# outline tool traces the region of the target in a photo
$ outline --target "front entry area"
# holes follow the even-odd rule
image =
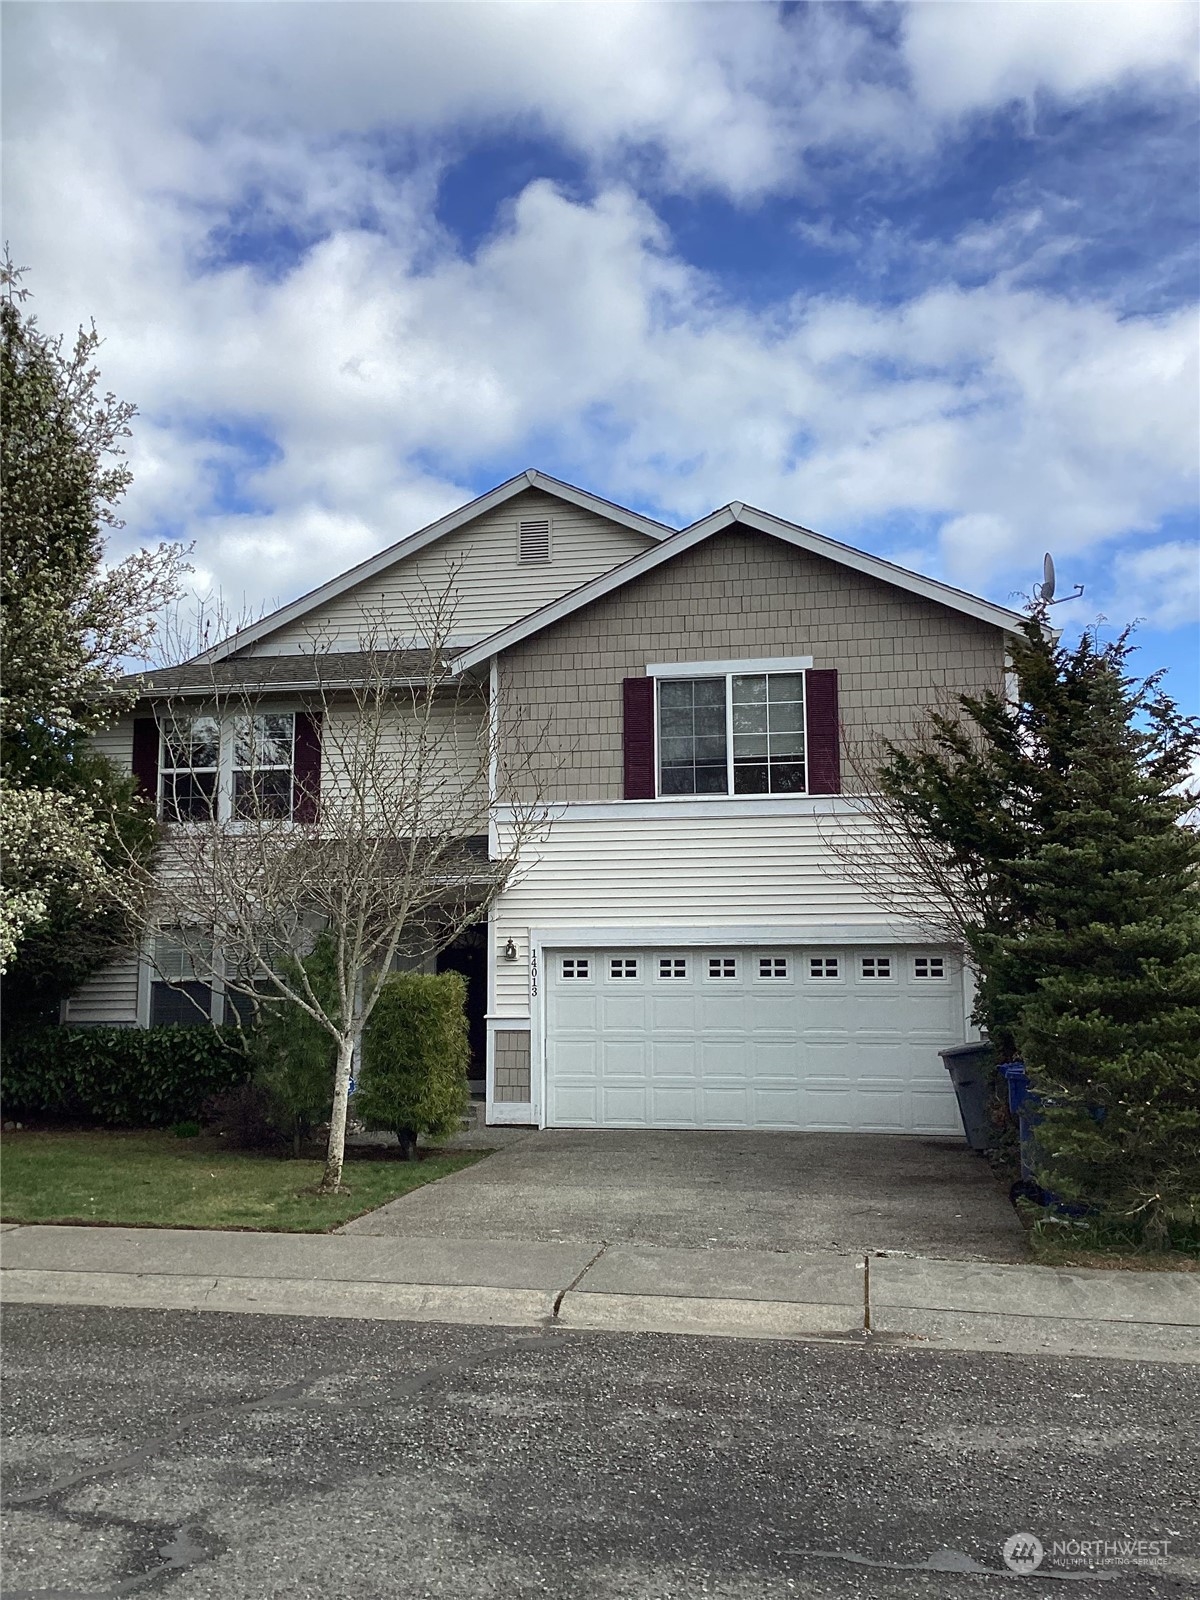
[[[962,973],[949,951],[909,947],[731,948],[567,949],[546,951],[546,1121],[550,1127],[749,1129],[954,1134],[961,1132],[955,1097],[937,1051],[964,1039]]]

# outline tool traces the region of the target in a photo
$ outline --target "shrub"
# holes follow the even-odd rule
[[[284,1118],[276,1098],[268,1087],[258,1081],[246,1081],[210,1098],[203,1107],[202,1114],[205,1122],[211,1129],[225,1138],[232,1147],[244,1150],[264,1150],[279,1146],[283,1141],[282,1125]]]
[[[177,1122],[194,1119],[208,1098],[246,1079],[250,1066],[234,1034],[200,1027],[129,1028],[114,1027],[52,1028],[22,1033],[11,1042],[3,1058],[4,1115],[97,1123],[108,1126],[168,1127]]]
[[[316,1125],[328,1120],[331,1110],[337,1045],[330,1034],[297,1005],[277,995],[263,1000],[256,1024],[247,1041],[255,1081],[271,1093],[278,1130],[290,1142],[293,1154],[298,1155],[302,1141]],[[303,964],[305,974],[329,1015],[336,1014],[336,972],[332,940],[323,935]],[[300,989],[300,963],[291,960],[284,965],[295,970],[284,974]]]
[[[201,1129],[200,1124],[193,1120],[184,1120],[174,1123],[170,1130],[174,1137],[181,1139],[191,1139],[199,1136]]]
[[[456,1129],[468,1105],[467,1070],[469,1060],[465,981],[460,974],[450,972],[435,976],[409,973],[392,976],[384,985],[364,1035],[361,1080],[354,1102],[354,1112],[368,1128],[395,1130],[406,1158],[414,1156],[417,1136],[444,1137]]]

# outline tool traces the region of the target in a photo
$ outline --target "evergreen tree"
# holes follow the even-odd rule
[[[1200,723],[1179,713],[1156,675],[1140,683],[1128,674],[1129,634],[1104,645],[1088,634],[1069,651],[1055,642],[1040,614],[1031,618],[1012,652],[1014,694],[961,699],[961,717],[935,716],[927,739],[912,750],[891,749],[879,779],[888,803],[918,822],[969,885],[972,913],[964,933],[979,980],[976,1017],[1002,1053],[1025,1059],[1033,1088],[1048,1101],[1039,1146],[1047,1189],[1132,1220],[1147,1238],[1184,1238],[1200,1221],[1200,837],[1183,819],[1193,802],[1181,789],[1200,742]]]
[[[1019,871],[1030,911],[1020,937],[1001,942],[995,967],[1002,980],[1019,966],[1037,982],[1018,1010],[1014,1032],[1033,1085],[1046,1101],[1038,1144],[1046,1188],[1134,1223],[1141,1236],[1157,1243],[1200,1243],[1200,839],[1180,819],[1188,803],[1176,790],[1195,742],[1195,724],[1180,716],[1155,677],[1139,687],[1125,672],[1129,646],[1127,636],[1102,649],[1086,636],[1071,659],[1071,677],[1079,689],[1068,787],[1057,815]]]

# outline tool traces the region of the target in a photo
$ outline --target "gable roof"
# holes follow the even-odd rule
[[[807,551],[1011,633],[1020,631],[1024,615],[738,502],[732,502],[658,544],[461,652],[455,661],[454,672],[462,672],[519,643],[617,589],[698,546],[708,538],[736,525],[764,533]]]
[[[530,468],[522,473],[422,529],[408,536],[193,658],[196,663],[220,661],[301,618],[313,610],[400,561],[406,559],[518,495],[534,489],[616,523],[657,542],[669,538],[676,530]]]

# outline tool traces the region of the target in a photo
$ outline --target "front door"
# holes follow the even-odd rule
[[[438,973],[453,971],[463,975],[467,985],[466,1009],[470,1055],[468,1077],[474,1094],[482,1095],[485,1089],[486,1073],[487,937],[486,923],[468,929],[449,947],[438,955],[436,969]]]

